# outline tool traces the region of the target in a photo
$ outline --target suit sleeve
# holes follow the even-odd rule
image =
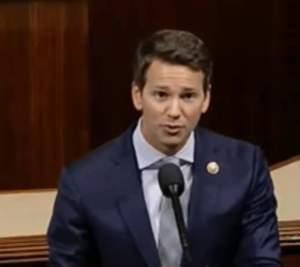
[[[241,235],[241,239],[236,257],[235,266],[242,267],[274,267],[280,266],[280,246],[278,230],[278,225],[276,213],[277,204],[274,194],[272,181],[269,173],[268,166],[262,155],[261,150],[256,148],[253,162],[252,181],[249,191],[242,219]]]
[[[95,255],[92,245],[87,223],[84,215],[79,194],[70,174],[65,170],[62,176],[57,196],[55,201],[54,208],[48,231],[49,259],[49,266],[54,267],[78,267],[93,266],[92,260],[94,259]]]

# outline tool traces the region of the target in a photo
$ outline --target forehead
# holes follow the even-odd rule
[[[187,66],[181,65],[172,64],[158,60],[154,60],[149,67],[146,74],[146,82],[152,83],[173,84],[196,87],[201,86],[203,83],[204,78],[204,74],[201,70],[197,71],[193,70]]]

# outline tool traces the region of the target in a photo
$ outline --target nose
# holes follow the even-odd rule
[[[180,116],[180,104],[178,100],[179,99],[172,99],[172,100],[169,105],[168,110],[168,116],[174,119],[179,118]]]

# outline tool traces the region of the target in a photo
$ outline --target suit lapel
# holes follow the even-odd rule
[[[220,178],[218,174],[212,175],[207,170],[207,164],[213,161],[217,162],[216,153],[213,148],[213,144],[210,144],[209,134],[200,128],[196,133],[195,162],[193,168],[193,182],[190,200],[189,208],[188,229],[188,233],[193,256],[197,258],[197,262],[201,262],[207,258],[208,249],[213,241],[210,236],[210,231],[208,228],[210,225],[210,219],[213,215],[216,208],[217,197],[220,186]]]
[[[125,136],[125,143],[123,148],[122,159],[118,162],[120,163],[115,171],[122,176],[123,183],[122,184],[122,198],[119,199],[118,203],[121,215],[125,222],[136,244],[137,248],[143,257],[148,267],[156,267],[160,265],[159,257],[156,246],[144,198],[143,191],[140,179],[140,173],[138,169],[132,144],[131,139],[132,134]]]

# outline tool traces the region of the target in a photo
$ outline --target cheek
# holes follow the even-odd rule
[[[152,129],[148,129],[152,131],[153,129],[153,127],[157,124],[157,122],[159,119],[159,114],[154,110],[150,108],[148,108],[144,106],[144,108],[142,114],[144,120],[148,127],[146,128],[152,128]]]
[[[196,113],[191,119],[190,121],[191,127],[191,128],[195,128],[200,120],[201,117],[201,113]]]
[[[185,116],[188,121],[192,124],[197,124],[197,123],[201,116],[202,112],[201,105],[200,107],[196,107],[191,109],[187,109],[185,113]]]
[[[145,116],[150,117],[153,119],[159,118],[163,113],[163,107],[154,103],[146,103],[148,104],[144,104],[143,113]]]

